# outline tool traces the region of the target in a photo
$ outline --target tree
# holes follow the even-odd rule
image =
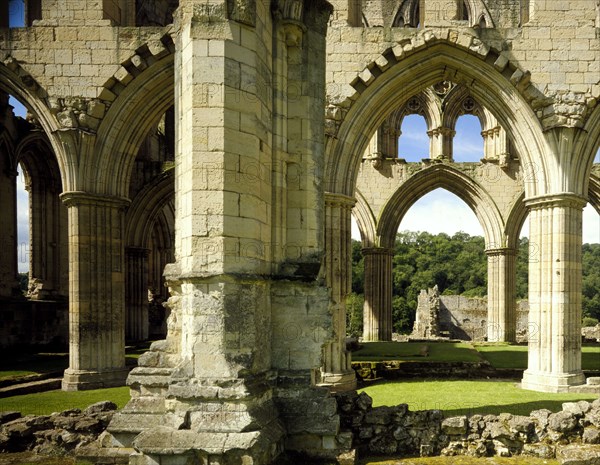
[[[402,231],[397,234],[393,259],[392,282],[393,289],[392,310],[394,332],[412,332],[417,304],[417,299],[421,290],[437,285],[441,295],[463,295],[467,297],[484,297],[487,293],[487,261],[484,238],[460,232],[451,236],[443,233],[435,235],[425,232]],[[582,248],[583,280],[583,316],[600,319],[600,244],[584,244]],[[525,300],[528,296],[528,269],[530,261],[539,259],[539,253],[535,244],[531,244],[527,238],[521,238],[518,245],[516,275],[516,298]],[[352,298],[352,302],[358,302],[364,292],[364,261],[360,242],[353,240],[352,249],[352,289],[355,294]],[[350,318],[355,318],[355,323],[349,323],[348,332],[356,331],[358,324],[362,325],[362,300]],[[358,307],[360,307],[360,319],[358,315]]]

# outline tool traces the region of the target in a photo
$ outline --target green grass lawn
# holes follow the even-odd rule
[[[383,382],[373,384],[360,390],[365,392],[373,398],[373,406],[379,406],[386,405],[390,406],[407,403],[411,411],[437,409],[442,410],[446,416],[451,416],[480,413],[489,414],[509,413],[523,415],[527,415],[534,410],[544,408],[554,411],[560,411],[563,402],[581,400],[595,400],[598,395],[570,394],[558,394],[534,392],[520,389],[513,381],[468,381],[428,380],[422,381]]]
[[[372,342],[368,343],[363,343],[360,349],[353,352],[352,357],[354,361],[389,361],[394,360],[417,361],[456,362],[477,362],[482,361],[482,357],[473,347],[470,343],[438,342]],[[425,346],[428,350],[428,355],[423,357],[422,353]]]
[[[96,402],[107,400],[114,402],[121,408],[127,403],[130,398],[128,386],[113,388],[84,391],[66,392],[58,390],[12,397],[0,398],[0,411],[19,411],[24,415],[44,415],[73,408],[78,408],[82,409]]]
[[[527,355],[528,347],[524,345],[492,344],[475,344],[475,349],[496,368],[510,368],[527,369]],[[582,347],[582,366],[584,370],[600,370],[600,346],[596,345],[587,345]]]
[[[491,344],[462,342],[464,343],[443,342],[368,342],[362,344],[360,349],[352,353],[353,361],[390,361],[394,360],[413,361],[454,362],[478,362],[486,359],[495,368],[527,369],[527,345]],[[582,366],[584,370],[600,371],[600,345],[587,345],[582,347]],[[427,348],[427,356],[423,355],[423,348]]]

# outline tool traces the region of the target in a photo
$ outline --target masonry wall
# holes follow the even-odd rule
[[[488,303],[486,298],[468,298],[456,295],[444,295],[440,297],[440,312],[439,316],[441,331],[447,331],[450,338],[479,341],[483,341],[488,333]],[[523,300],[517,302],[517,337],[519,341],[527,341],[528,330],[534,331],[528,328],[528,316],[529,306],[527,300]]]

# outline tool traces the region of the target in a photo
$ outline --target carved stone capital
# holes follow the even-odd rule
[[[48,106],[50,110],[56,117],[60,125],[64,128],[68,129],[81,128],[95,132],[99,126],[101,121],[105,114],[107,109],[105,104],[98,99],[88,99],[75,97],[69,98],[60,98],[52,97],[48,99]]]
[[[351,210],[356,203],[356,199],[352,197],[347,196],[343,194],[327,192],[325,192],[325,202],[326,206],[331,207],[340,207],[345,208]]]
[[[595,108],[598,103],[597,99],[590,93],[574,92],[566,91],[557,91],[547,96],[543,106],[537,109],[537,115],[546,130],[558,127],[582,127],[590,113]]]
[[[579,209],[583,209],[587,204],[587,199],[583,196],[571,193],[557,193],[559,194],[554,194],[532,197],[525,200],[526,206],[531,209],[543,209],[557,207],[563,207]]]

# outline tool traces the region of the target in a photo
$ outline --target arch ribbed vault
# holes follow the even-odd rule
[[[413,204],[422,197],[437,188],[443,188],[459,197],[472,209],[479,221],[484,231],[486,248],[497,248],[503,246],[503,224],[501,215],[491,196],[479,185],[461,172],[445,164],[436,164],[417,173],[399,187],[384,207],[378,222],[377,234],[383,247],[393,247],[397,231],[403,218]]]
[[[29,73],[28,73],[14,60],[7,58],[4,63],[0,63],[0,90],[15,97],[32,112],[45,133],[54,152],[58,163],[62,185],[72,185],[77,176],[76,164],[69,162],[67,152],[58,135],[60,126],[56,118],[50,111],[45,101],[46,93]]]

